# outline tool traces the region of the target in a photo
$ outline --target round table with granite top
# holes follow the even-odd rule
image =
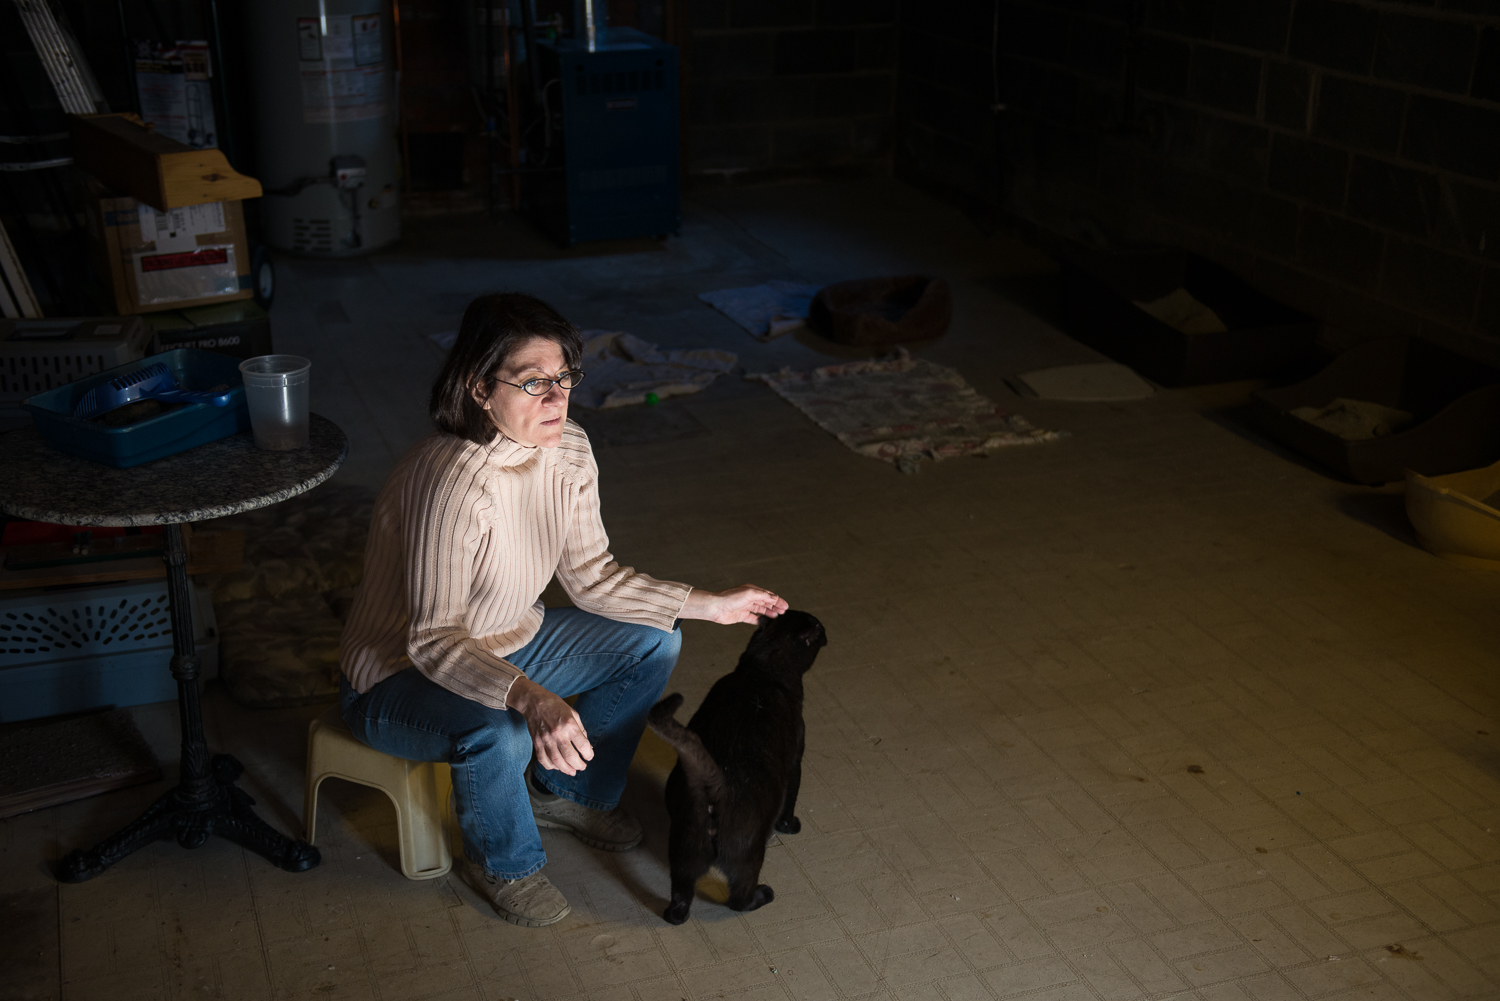
[[[180,784],[157,799],[140,818],[90,849],[74,850],[58,863],[57,878],[71,883],[90,879],[152,840],[173,835],[183,847],[198,848],[214,833],[236,841],[289,871],[306,871],[321,861],[316,847],[283,836],[253,813],[251,798],[234,784],[244,768],[228,754],[209,756],[203,734],[187,563],[180,525],[269,506],[312,489],[335,473],[347,454],[347,438],[336,424],[313,413],[307,446],[282,452],[258,449],[247,431],[136,467],[121,470],[52,450],[33,427],[0,434],[0,511],[20,518],[81,527],[163,525],[174,653],[169,666],[177,683],[182,742]]]

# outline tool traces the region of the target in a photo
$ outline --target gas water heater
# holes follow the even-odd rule
[[[259,172],[264,192],[261,207],[265,241],[277,249],[309,256],[349,256],[369,252],[394,242],[401,233],[397,184],[395,26],[386,0],[257,0],[244,6],[254,89]]]

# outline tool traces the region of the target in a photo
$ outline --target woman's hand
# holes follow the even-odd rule
[[[544,768],[559,771],[570,776],[585,770],[594,753],[580,717],[563,699],[525,677],[519,677],[511,684],[506,700],[507,706],[520,712],[526,720],[533,742],[537,763]]]
[[[717,592],[713,592],[694,588],[689,594],[680,614],[682,618],[705,620],[721,624],[745,623],[755,625],[761,615],[775,617],[788,610],[788,603],[770,591],[747,584]]]

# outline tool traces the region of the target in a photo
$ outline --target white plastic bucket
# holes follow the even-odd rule
[[[257,446],[271,450],[289,450],[302,447],[307,443],[309,434],[310,360],[298,356],[274,354],[250,358],[240,363],[254,439]]]

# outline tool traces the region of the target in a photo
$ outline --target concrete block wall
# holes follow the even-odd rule
[[[1189,246],[1227,264],[1277,297],[1325,319],[1334,345],[1395,333],[1417,333],[1500,362],[1500,4],[1493,0],[989,0],[931,0],[905,4],[898,95],[897,170],[1072,234],[1106,234],[1115,239],[1160,239]]]
[[[892,133],[898,0],[696,0],[691,9],[691,37],[688,49],[688,134],[690,171],[711,174],[879,163],[889,155]]]

